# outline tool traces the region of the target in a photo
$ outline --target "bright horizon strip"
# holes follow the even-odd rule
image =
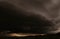
[[[27,33],[29,34],[25,33],[10,33],[12,34],[8,34],[5,36],[17,37],[21,37],[32,36],[40,36],[38,35],[44,36],[46,34],[31,34]]]

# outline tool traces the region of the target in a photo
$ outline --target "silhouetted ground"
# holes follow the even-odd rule
[[[33,36],[25,37],[4,37],[6,36],[0,38],[3,39],[60,39],[60,33],[56,34],[50,34],[42,36],[35,36],[31,37]]]

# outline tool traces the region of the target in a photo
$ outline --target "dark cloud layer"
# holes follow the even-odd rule
[[[60,7],[59,0],[0,0],[0,31],[9,30],[16,32],[21,32],[34,33],[48,33],[52,32],[53,33],[56,31],[58,32],[59,30],[58,31],[59,24],[56,24],[56,20],[60,19],[59,18],[59,14],[60,12],[59,11],[60,9],[59,5]],[[51,31],[53,31],[55,31],[53,32]],[[58,26],[57,27],[57,25],[58,25]]]

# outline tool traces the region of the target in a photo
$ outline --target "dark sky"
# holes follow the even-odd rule
[[[60,25],[58,21],[59,21],[60,17],[59,19],[60,15],[60,2],[59,4],[60,1],[58,0],[0,0],[0,12],[1,10],[0,15],[0,28],[1,32],[3,30],[10,30],[16,32],[16,31],[21,32],[34,33],[48,33],[52,32],[50,33],[60,32],[60,27],[59,29],[60,26],[58,25]]]

